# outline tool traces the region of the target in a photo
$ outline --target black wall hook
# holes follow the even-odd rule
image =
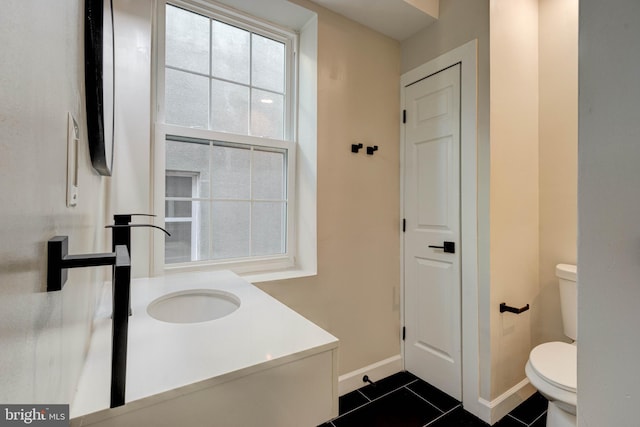
[[[375,151],[379,150],[377,145],[372,146],[374,147],[368,146],[367,147],[366,151],[368,155],[373,155]]]
[[[357,144],[352,144],[351,147],[351,152],[354,153],[358,153],[360,149],[364,148],[363,147],[363,144],[361,143]]]

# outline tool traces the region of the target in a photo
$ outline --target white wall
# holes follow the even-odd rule
[[[640,86],[637,81],[640,63],[640,3],[636,0],[618,0],[612,3],[595,0],[581,0],[580,5],[579,35],[580,45],[579,74],[578,222],[578,421],[579,426],[635,426],[639,422],[637,413],[640,403],[638,357],[640,353],[640,312],[637,307],[640,299]]]
[[[115,137],[113,176],[109,190],[108,221],[113,222],[113,214],[143,213],[152,214],[151,195],[151,126],[151,58],[152,0],[113,0],[114,15],[116,68]],[[163,239],[162,231],[145,228],[132,228],[131,233],[132,277],[148,277],[150,272],[150,238],[158,236]],[[133,223],[154,223],[151,218],[134,217]]]
[[[43,1],[33,0],[7,0],[2,2],[0,17],[0,163],[0,353],[0,403],[70,403],[79,376],[88,339],[99,282],[108,268],[72,270],[63,291],[46,293],[46,241],[56,235],[69,235],[69,253],[105,252],[104,207],[106,178],[99,177],[90,166],[87,143],[84,96],[83,35],[83,2],[76,0]],[[79,164],[79,202],[76,208],[66,208],[66,160],[67,112],[72,112],[80,125]]]

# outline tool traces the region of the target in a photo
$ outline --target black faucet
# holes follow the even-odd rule
[[[104,228],[112,228],[112,247],[114,251],[117,245],[125,245],[131,254],[131,236],[130,229],[134,227],[144,227],[160,229],[169,236],[171,235],[168,231],[161,227],[151,224],[130,224],[133,216],[155,217],[157,215],[145,214],[114,214],[114,225],[108,225]]]
[[[68,255],[68,236],[56,236],[48,241],[48,256],[47,291],[60,291],[67,281],[67,269],[72,268],[111,265],[113,266],[113,278],[112,282],[113,290],[112,341],[111,379],[110,408],[125,405],[125,391],[128,331],[128,308],[130,304],[130,284],[131,272],[129,252],[125,245],[117,245],[113,253],[106,253],[75,255]]]
[[[145,214],[114,214],[114,224],[105,226],[105,228],[112,228],[112,248],[115,252],[115,248],[119,245],[125,245],[130,255],[131,253],[131,228],[140,227],[155,228],[161,230],[169,236],[171,235],[168,231],[161,227],[150,224],[130,224],[133,216],[155,217],[155,215]],[[128,315],[131,316],[132,314],[131,306],[129,300]]]
[[[68,236],[56,236],[48,241],[48,256],[47,291],[60,291],[67,281],[67,269],[72,268],[111,265],[113,269],[112,288],[113,292],[111,381],[110,408],[124,405],[125,401],[128,330],[128,318],[131,314],[130,284],[131,280],[130,241],[130,228],[135,227],[149,227],[162,229],[167,235],[171,235],[163,228],[149,224],[130,224],[132,214],[125,215],[114,215],[114,225],[106,226],[113,229],[113,239],[112,244],[113,252],[107,253],[76,255],[68,255]]]

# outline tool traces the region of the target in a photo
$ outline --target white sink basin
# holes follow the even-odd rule
[[[232,313],[240,307],[240,299],[236,296],[230,293],[218,290],[196,289],[191,290],[181,291],[165,295],[151,302],[147,307],[147,311],[150,316],[158,320],[171,323],[196,323],[208,321],[224,317]]]

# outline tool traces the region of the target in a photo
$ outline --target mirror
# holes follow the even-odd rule
[[[114,136],[114,42],[112,0],[85,0],[85,79],[88,140],[92,164],[95,170],[101,175],[110,176],[112,171]]]

